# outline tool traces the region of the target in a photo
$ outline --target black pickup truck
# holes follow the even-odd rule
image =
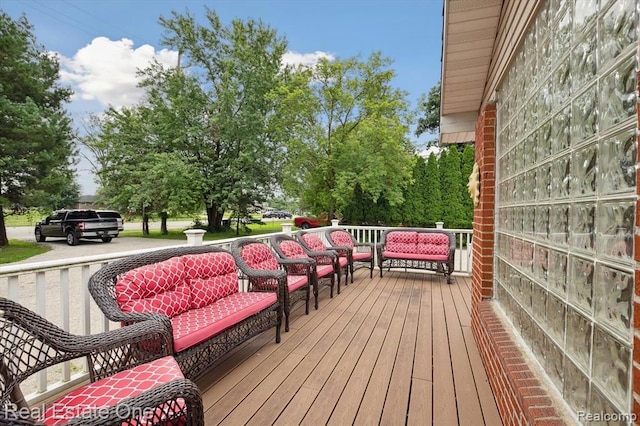
[[[55,211],[49,216],[35,225],[35,239],[39,242],[43,242],[49,237],[64,237],[69,245],[77,245],[80,238],[91,239],[100,239],[104,242],[108,243],[119,234],[118,221],[114,218],[101,218],[95,210],[82,209],[84,210],[59,210]]]

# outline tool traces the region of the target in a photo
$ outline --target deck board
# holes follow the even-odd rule
[[[355,273],[355,282],[342,287],[341,294],[330,298],[328,291],[320,291],[320,308],[305,315],[303,306],[297,305],[291,316],[291,331],[282,334],[282,343],[276,344],[271,330],[256,337],[233,351],[198,382],[204,398],[206,425],[269,424],[287,425],[352,424],[413,424],[417,425],[500,424],[500,419],[470,326],[470,278],[458,276],[450,286],[441,275],[397,270],[370,279],[366,270],[362,269]]]

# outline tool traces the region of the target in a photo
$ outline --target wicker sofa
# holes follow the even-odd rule
[[[187,378],[196,379],[232,349],[252,337],[275,326],[276,342],[280,342],[280,331],[282,320],[282,289],[267,291],[252,288],[240,292],[237,266],[232,255],[223,249],[209,246],[196,246],[165,249],[124,258],[103,267],[90,278],[89,285],[90,292],[97,304],[110,320],[129,324],[160,316],[168,323],[173,335],[173,354]]]
[[[377,250],[379,270],[381,278],[385,264],[388,269],[394,268],[425,269],[443,273],[447,279],[447,283],[451,284],[452,280],[451,276],[454,266],[455,244],[455,237],[453,233],[444,230],[421,228],[396,228],[383,231]]]
[[[203,403],[197,387],[192,381],[185,379],[179,366],[171,355],[171,332],[162,321],[154,320],[141,321],[131,326],[92,335],[73,335],[61,329],[32,311],[13,301],[0,297],[0,403],[0,425],[50,424],[85,425],[167,425],[171,424],[192,425],[204,424]],[[90,381],[74,388],[42,407],[30,406],[23,396],[21,386],[25,379],[42,370],[70,360],[85,361],[89,371]]]

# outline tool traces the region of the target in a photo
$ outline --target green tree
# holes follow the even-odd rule
[[[425,201],[424,220],[424,226],[431,227],[435,227],[436,222],[443,221],[443,212],[440,181],[440,175],[438,167],[438,159],[433,152],[428,158],[426,165],[424,181],[425,180],[423,197]]]
[[[296,122],[293,127],[288,128],[289,178],[285,183],[285,189],[291,194],[300,194],[302,206],[316,213],[322,211],[335,212],[347,207],[354,200],[354,188],[359,188],[363,197],[375,203],[383,198],[393,207],[403,202],[403,189],[410,180],[414,158],[412,152],[413,148],[406,138],[410,117],[405,93],[390,87],[395,74],[389,67],[391,61],[374,52],[365,63],[356,58],[332,61],[323,58],[314,69],[299,70],[288,84],[281,89],[282,108],[280,112],[289,123]]]
[[[173,13],[171,18],[161,18],[160,23],[165,28],[164,43],[180,52],[186,68],[184,73],[171,73],[170,78],[184,84],[167,85],[167,74],[156,69],[146,72],[145,85],[153,95],[154,110],[164,109],[161,121],[165,124],[178,124],[179,133],[168,130],[169,137],[161,138],[199,168],[203,191],[201,197],[206,207],[209,230],[219,229],[226,209],[245,211],[248,204],[254,201],[262,201],[273,189],[277,179],[283,152],[278,136],[282,134],[272,127],[276,99],[269,95],[282,83],[282,56],[286,49],[286,40],[277,36],[276,31],[261,22],[250,20],[233,20],[229,26],[223,26],[215,12],[206,9],[207,25],[200,25],[192,16]],[[189,114],[180,114],[180,108]],[[189,125],[195,120],[197,125]]]
[[[430,89],[428,96],[422,95],[419,101],[418,109],[424,115],[418,118],[417,127],[415,132],[415,136],[419,136],[426,132],[437,134],[439,132],[441,85],[439,81],[437,84]]]
[[[67,202],[78,198],[78,186],[74,182],[74,157],[76,153],[70,119],[63,106],[70,98],[72,91],[59,84],[59,64],[57,59],[37,43],[31,26],[24,16],[15,20],[0,10],[0,247],[8,244],[4,219],[4,208],[16,204],[36,203],[50,201],[55,208],[63,199]]]
[[[451,145],[446,153],[443,150],[439,163],[440,175],[441,179],[442,209],[442,218],[445,227],[452,228],[457,228],[463,226],[465,217],[462,202],[462,193],[461,195],[462,182],[460,162],[460,157],[456,145]]]
[[[401,207],[402,217],[401,221],[404,225],[411,226],[423,226],[425,223],[425,209],[428,201],[425,197],[426,162],[423,157],[417,156],[413,170],[413,180],[406,188],[404,196],[405,200]]]

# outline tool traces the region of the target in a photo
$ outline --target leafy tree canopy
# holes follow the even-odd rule
[[[32,27],[24,16],[15,20],[0,10],[0,228],[0,246],[8,244],[3,212],[5,207],[16,203],[29,206],[38,205],[47,205],[51,208],[63,207],[62,203],[70,203],[78,199],[78,185],[74,181],[73,167],[76,153],[70,119],[64,107],[73,92],[59,84],[59,65],[56,57],[48,53],[36,41]]]

